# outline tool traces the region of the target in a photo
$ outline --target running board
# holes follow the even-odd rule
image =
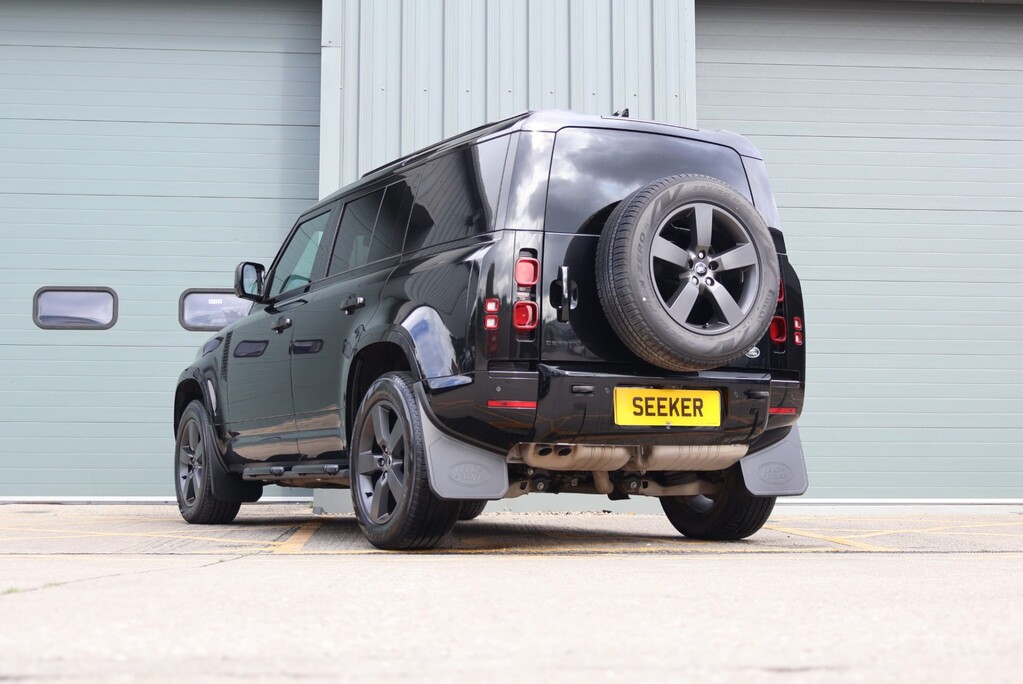
[[[351,471],[336,464],[311,464],[290,466],[280,465],[272,465],[252,466],[244,468],[242,475],[242,480],[279,484],[292,487],[349,487],[351,482]]]

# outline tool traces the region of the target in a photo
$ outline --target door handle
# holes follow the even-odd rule
[[[365,306],[365,301],[364,297],[352,294],[348,297],[341,306],[340,309],[348,315],[350,315],[356,310]]]
[[[287,317],[281,316],[277,320],[272,326],[271,324],[271,329],[279,334],[283,333],[283,331],[289,328],[293,325],[293,320]]]

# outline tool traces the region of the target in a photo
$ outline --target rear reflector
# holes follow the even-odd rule
[[[797,413],[797,409],[789,407],[769,407],[769,414],[774,415],[793,415]]]
[[[518,330],[528,331],[536,328],[538,324],[539,309],[537,303],[532,301],[519,301],[514,304],[513,311],[513,321],[514,327]]]
[[[497,330],[499,326],[499,317],[496,315],[486,315],[484,319],[484,328],[487,330]]]
[[[499,400],[498,400],[488,400],[487,405],[491,408],[506,408],[529,409],[535,409],[537,405],[536,401]]]
[[[779,315],[772,318],[769,329],[772,342],[776,344],[781,344],[787,341],[787,327],[785,319]]]
[[[539,279],[540,266],[538,260],[534,258],[519,258],[516,263],[515,272],[515,279],[518,286],[530,287],[536,285]]]

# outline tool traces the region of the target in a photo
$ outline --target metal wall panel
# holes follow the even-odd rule
[[[229,287],[234,266],[244,258],[269,261],[297,214],[317,198],[320,9],[317,1],[175,2],[156,0],[139,3],[12,0],[0,7],[0,344],[0,496],[171,496],[171,406],[175,381],[208,333],[183,331],[177,320],[178,296],[189,287]],[[117,290],[120,313],[115,327],[104,331],[41,330],[32,323],[32,294],[43,285],[104,285]]]
[[[764,153],[771,173],[792,258],[804,281],[808,313],[809,384],[803,434],[811,472],[810,497],[1022,498],[1023,489],[1023,141],[1023,7],[941,3],[702,0],[697,6],[697,100],[700,126],[736,130],[749,136]]]
[[[325,50],[324,60],[340,59],[340,150],[325,150],[324,164],[338,167],[321,170],[321,177],[347,183],[371,168],[465,130],[531,108],[566,108],[603,115],[628,106],[633,116],[683,124],[694,122],[693,0],[329,0],[340,3],[341,49],[336,56]],[[321,187],[321,193],[328,194],[333,188]]]

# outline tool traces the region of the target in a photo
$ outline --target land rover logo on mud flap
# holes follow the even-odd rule
[[[452,466],[449,471],[449,476],[452,481],[460,485],[473,487],[487,484],[490,479],[490,475],[486,469],[476,464],[468,462],[464,462]]]
[[[785,464],[778,462],[769,462],[762,465],[758,470],[758,474],[761,480],[767,484],[778,485],[784,484],[793,479],[793,471]]]
[[[753,347],[745,353],[745,356],[751,359],[757,359],[761,354],[759,347]]]

